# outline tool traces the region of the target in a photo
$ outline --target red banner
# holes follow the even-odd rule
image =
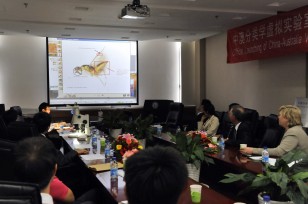
[[[229,30],[227,38],[227,50],[228,54],[227,59],[227,63],[233,63],[254,60],[274,57],[286,55],[301,52],[308,52],[308,5],[294,10],[271,17],[249,24]]]

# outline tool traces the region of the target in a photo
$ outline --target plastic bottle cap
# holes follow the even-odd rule
[[[263,196],[263,201],[267,201],[266,202],[270,201],[270,196],[266,195]]]

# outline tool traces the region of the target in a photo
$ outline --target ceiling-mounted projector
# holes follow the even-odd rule
[[[144,5],[140,5],[140,0],[133,0],[133,3],[131,4],[129,4],[123,8],[121,14],[121,18],[130,19],[143,19],[150,16],[150,9],[148,6]]]

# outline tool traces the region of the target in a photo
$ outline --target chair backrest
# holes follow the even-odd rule
[[[147,116],[152,114],[153,116],[153,123],[162,123],[166,121],[167,115],[169,109],[169,105],[174,101],[172,100],[145,100],[141,115],[143,119],[144,118],[147,117]]]
[[[15,143],[14,142],[2,139],[0,139],[0,165],[1,167],[0,180],[6,180],[11,181],[15,179],[14,174],[14,163],[13,148],[15,147]]]
[[[12,203],[17,204],[42,204],[40,192],[38,185],[29,183],[17,182],[4,181],[0,181],[0,204],[8,204]]]
[[[18,141],[28,137],[38,136],[39,134],[37,127],[33,124],[25,122],[17,121],[9,124],[7,128],[8,130],[8,139],[14,141]]]
[[[273,115],[271,115],[266,117],[265,116],[264,121],[265,131],[261,142],[259,146],[260,147],[262,147],[266,146],[270,148],[273,148],[278,146],[282,138],[283,134],[283,128],[279,126],[278,120],[277,116]]]
[[[220,123],[219,127],[217,131],[217,134],[221,134],[225,136],[226,137],[228,137],[231,131],[231,129],[233,126],[233,125],[230,120],[228,114],[228,112],[222,112],[221,120]]]
[[[216,111],[215,114],[219,120],[220,124],[222,122],[225,112],[221,111]]]
[[[0,115],[0,138],[5,139],[7,139],[8,138],[8,134],[7,127],[2,117]]]
[[[0,104],[0,116],[2,116],[4,114],[5,110],[5,104]]]
[[[244,121],[249,122],[251,126],[253,137],[254,138],[256,137],[257,133],[258,124],[259,120],[259,114],[256,110],[247,108],[245,108],[244,119]]]
[[[175,128],[179,125],[181,125],[182,121],[184,105],[181,103],[174,102],[176,103],[172,103],[169,105],[169,109],[168,114],[166,120],[166,124],[168,127]]]
[[[10,108],[10,109],[14,109],[18,114],[20,116],[22,116],[22,110],[20,106],[13,106],[11,107]]]
[[[183,130],[186,129],[186,131],[195,130],[197,129],[197,121],[196,110],[196,106],[194,105],[185,105],[183,112],[182,120]]]

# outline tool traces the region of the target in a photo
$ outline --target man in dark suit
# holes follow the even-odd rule
[[[228,146],[234,146],[239,148],[240,144],[244,144],[251,145],[252,139],[252,130],[250,124],[247,122],[243,121],[244,117],[244,113],[245,111],[243,107],[239,105],[234,105],[231,109],[228,114],[229,118],[233,125],[226,139],[225,144]]]

